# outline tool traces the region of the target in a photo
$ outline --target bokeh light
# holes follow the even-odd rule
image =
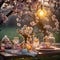
[[[37,15],[39,18],[43,18],[47,16],[47,11],[43,8],[44,9],[40,9],[37,11]]]

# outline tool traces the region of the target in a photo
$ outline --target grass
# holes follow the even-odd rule
[[[5,36],[3,35],[7,35],[10,40],[13,40],[14,37],[19,37],[21,41],[22,39],[22,37],[16,32],[16,28],[12,28],[8,27],[3,29],[0,31],[0,39],[1,39]]]
[[[56,42],[60,43],[60,32],[56,33],[54,33],[54,35]]]

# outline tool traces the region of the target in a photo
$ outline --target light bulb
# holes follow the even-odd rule
[[[39,14],[41,15],[39,16],[41,16],[45,15],[44,14],[43,10],[42,12],[41,10]]]

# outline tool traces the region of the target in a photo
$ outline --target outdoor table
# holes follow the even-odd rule
[[[0,52],[0,57],[4,58],[2,59],[5,60],[9,60],[13,59],[14,60],[16,58],[27,58],[34,57],[32,58],[43,56],[51,56],[60,55],[60,48],[56,48],[54,49],[41,49],[36,51],[38,51],[36,56],[24,55],[19,55],[13,54],[6,52]]]
[[[20,55],[12,54],[4,52],[0,52],[0,57],[4,60],[9,60],[13,59],[14,60],[16,58],[25,58],[30,57],[32,56],[26,55]]]
[[[33,57],[31,55],[23,54],[19,54],[22,52],[18,52],[18,54],[13,52],[6,52],[9,51],[9,50],[13,51],[11,50],[15,51],[12,49],[6,49],[3,53],[1,50],[0,55],[0,57],[4,58],[2,59],[5,60],[9,60],[13,59],[14,60],[16,58],[28,58]],[[6,51],[6,50],[7,50],[8,51]]]

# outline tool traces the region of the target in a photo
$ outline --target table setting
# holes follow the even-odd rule
[[[53,54],[58,53],[59,55],[60,52],[60,48],[55,44],[57,43],[53,42],[52,43],[45,37],[44,36],[44,41],[42,42],[41,43],[37,37],[34,38],[33,42],[32,40],[32,44],[30,41],[26,40],[26,42],[24,41],[20,43],[19,40],[19,38],[18,37],[14,37],[14,38],[11,42],[10,39],[5,35],[1,42],[1,49],[0,56],[2,52],[6,54],[6,55],[11,54],[13,56],[24,56],[22,55],[27,56],[29,56],[34,57],[40,54],[40,55],[44,54],[42,55],[47,54]],[[58,43],[58,45],[59,45],[59,44]]]

